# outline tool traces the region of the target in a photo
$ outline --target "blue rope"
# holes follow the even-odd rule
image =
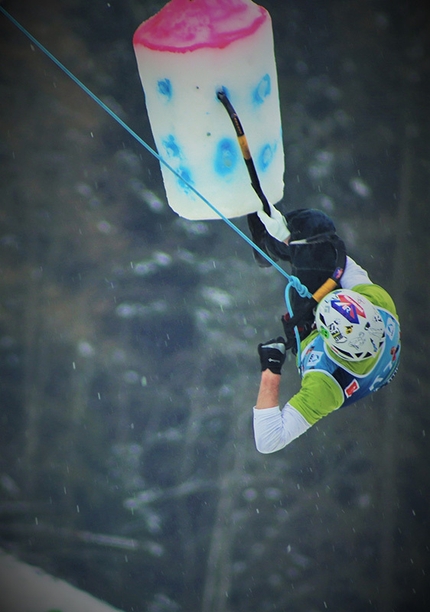
[[[293,315],[293,310],[291,304],[290,295],[290,291],[293,287],[296,290],[300,297],[305,298],[311,298],[312,296],[306,286],[302,284],[300,280],[295,276],[291,275],[288,283],[285,290],[285,300],[287,308],[288,313],[292,319]],[[297,357],[296,362],[300,372],[301,352],[301,342],[298,328],[297,325],[294,329],[295,336],[297,349]]]
[[[161,163],[166,167],[177,177],[226,223],[243,239],[262,256],[289,281],[285,291],[285,299],[287,308],[291,317],[293,315],[289,295],[291,287],[295,289],[301,297],[312,297],[308,290],[300,281],[297,277],[290,275],[284,270],[280,266],[224,215],[192,185],[186,180],[172,167],[113,111],[68,69],[45,47],[32,35],[14,18],[0,5],[0,11],[32,42],[73,81],[108,114],[118,123],[138,142]],[[297,327],[294,328],[298,350],[298,355],[300,350],[300,339]]]
[[[130,134],[134,138],[177,177],[203,201],[208,206],[243,239],[262,256],[289,281],[290,275],[284,270],[245,234],[223,214],[192,185],[187,181],[173,168],[151,147],[135,132],[113,111],[86,86],[69,70],[47,49],[0,5],[0,11],[23,33],[48,57],[71,79],[106,112]]]

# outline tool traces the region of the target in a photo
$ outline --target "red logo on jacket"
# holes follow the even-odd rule
[[[345,389],[345,394],[349,399],[359,388],[359,384],[355,378]]]

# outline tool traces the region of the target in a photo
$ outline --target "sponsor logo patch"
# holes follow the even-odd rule
[[[390,318],[391,319],[388,319],[386,326],[386,330],[388,337],[392,340],[394,337],[395,329],[395,325],[394,320]]]
[[[309,356],[308,361],[308,365],[311,366],[315,366],[321,359],[323,355],[324,354],[320,351],[315,351],[310,355]]]
[[[358,382],[355,378],[345,389],[345,393],[346,397],[350,398],[360,387]]]

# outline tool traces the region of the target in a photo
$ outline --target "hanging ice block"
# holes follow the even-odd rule
[[[268,11],[250,0],[171,0],[158,13],[142,23],[135,33],[133,43],[145,96],[148,114],[157,150],[163,159],[228,218],[241,216],[262,209],[261,203],[250,184],[250,180],[232,124],[223,106],[217,97],[217,91],[224,88],[242,123],[263,191],[272,204],[283,197],[284,156],[276,69],[271,19]],[[219,217],[180,179],[161,163],[164,183],[169,204],[180,216],[190,219],[210,219]]]

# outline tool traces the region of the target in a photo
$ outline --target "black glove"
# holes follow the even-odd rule
[[[258,345],[258,352],[260,357],[261,367],[261,371],[268,369],[275,374],[281,374],[281,369],[286,357],[286,353],[285,340],[280,336],[276,339],[272,339],[265,343]]]
[[[296,355],[298,347],[295,332],[295,326],[290,323],[290,316],[287,312],[281,319],[283,325],[286,338],[285,345],[287,350],[292,349],[293,354]],[[296,323],[299,334],[300,341],[304,340],[311,332],[315,327],[315,320],[313,312],[309,311]]]

